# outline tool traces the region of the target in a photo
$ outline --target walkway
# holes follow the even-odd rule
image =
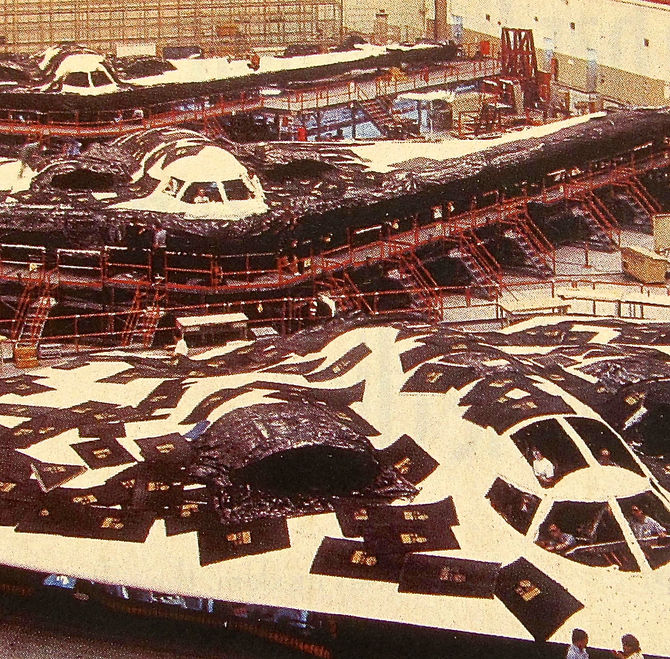
[[[189,267],[184,266],[182,253],[168,252],[162,285],[169,291],[232,293],[286,289],[371,263],[392,260],[433,243],[457,240],[463,232],[510,220],[519,208],[531,202],[549,203],[567,199],[572,185],[595,189],[657,167],[668,166],[667,151],[662,151],[622,162],[594,172],[582,172],[567,180],[532,190],[524,195],[422,225],[417,224],[410,230],[386,234],[380,225],[368,244],[356,245],[352,242],[327,252],[294,260],[276,258],[273,254],[247,255],[243,257],[208,255],[189,255]],[[134,250],[136,261],[130,259],[131,251],[124,248],[107,247],[91,250],[58,250],[57,265],[50,275],[55,285],[85,288],[152,286],[150,252]],[[25,281],[35,263],[45,263],[46,248],[0,244],[0,281]],[[370,229],[364,229],[359,234],[370,234]]]
[[[258,94],[247,97],[243,94],[234,101],[215,94],[153,106],[136,108],[120,112],[102,111],[94,121],[83,121],[75,114],[0,109],[0,134],[25,136],[31,139],[40,139],[48,137],[67,137],[83,139],[114,137],[142,130],[191,123],[206,123],[214,118],[263,109],[273,112],[294,112],[322,110],[372,98],[396,95],[403,92],[431,88],[459,82],[472,82],[497,74],[501,68],[495,59],[479,59],[458,61],[417,71],[392,75],[385,74],[372,80],[334,81],[298,91],[289,91],[277,96],[265,96]]]

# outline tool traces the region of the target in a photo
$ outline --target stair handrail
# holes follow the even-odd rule
[[[632,193],[645,208],[650,216],[661,211],[661,205],[651,194],[637,177],[631,175],[627,186]]]
[[[36,344],[41,337],[48,313],[52,306],[48,291],[43,294],[42,293],[36,302],[34,320],[30,326],[30,332],[27,341],[30,344]],[[23,336],[21,334],[19,341],[24,342]]]
[[[529,214],[525,204],[519,211],[516,216],[514,225],[518,231],[522,233],[533,249],[540,257],[546,266],[555,272],[555,247],[546,237],[540,229],[533,221]]]
[[[30,273],[22,292],[12,324],[10,335],[11,340],[18,340],[21,334],[26,317],[31,306],[40,295],[45,286],[50,286],[50,282],[43,267],[39,268],[37,277],[33,278]]]
[[[135,290],[133,301],[127,315],[121,335],[121,343],[123,347],[130,345],[133,336],[137,327],[141,313],[141,304],[146,296],[145,292],[139,285]]]
[[[430,279],[426,279],[419,269],[416,266],[417,257],[412,253],[413,259],[409,260],[406,255],[400,255],[398,261],[399,269],[408,273],[415,281],[419,285],[414,290],[421,299],[428,313],[437,318],[441,309],[441,296],[434,290],[438,286],[427,271],[426,272]],[[433,280],[434,286],[430,285]]]
[[[588,207],[612,240],[613,234],[617,236],[616,242],[620,245],[620,239],[621,231],[617,221],[605,204],[592,192],[588,192],[585,196],[584,200]]]
[[[358,309],[361,310],[365,309],[368,313],[374,313],[372,308],[358,287],[350,276],[348,272],[344,271],[343,274],[343,279],[345,283],[350,290],[349,297],[355,304]],[[343,291],[347,294],[346,287]]]
[[[501,266],[482,241],[481,241],[474,235],[463,232],[460,237],[460,243],[459,247],[466,249],[475,260],[475,263],[483,274],[485,278],[499,285],[502,279],[502,270]]]
[[[162,315],[162,307],[153,304],[146,307],[140,317],[139,328],[139,333],[142,339],[143,348],[150,348],[159,322]]]
[[[402,259],[409,269],[411,274],[425,291],[429,298],[434,302],[439,302],[439,296],[434,292],[438,286],[433,277],[414,252],[411,252]]]

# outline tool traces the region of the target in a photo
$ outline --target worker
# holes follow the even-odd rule
[[[209,203],[211,200],[205,189],[201,186],[197,191],[197,192],[193,199],[193,203],[199,204],[202,203]]]
[[[180,366],[186,365],[191,361],[188,355],[189,349],[183,334],[182,332],[177,335],[177,340],[174,348],[172,361],[173,365]]]

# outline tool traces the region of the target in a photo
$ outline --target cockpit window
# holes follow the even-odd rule
[[[63,80],[63,84],[65,85],[81,87],[89,87],[89,78],[87,73],[83,72],[73,72],[66,75]]]
[[[168,182],[167,185],[163,188],[163,192],[175,198],[179,192],[182,188],[185,182],[174,177],[171,177]]]
[[[588,465],[572,440],[555,419],[546,419],[528,425],[512,435],[512,439],[519,450],[531,466],[538,481],[543,487],[551,487],[567,474]]]
[[[617,500],[636,539],[645,555],[651,567],[655,569],[670,562],[670,516],[667,508],[653,492],[649,491],[636,496]]]
[[[624,537],[622,530],[613,515],[609,503],[563,501],[554,504],[548,516],[540,528],[536,543],[551,552],[587,565],[599,567],[615,566],[624,571],[639,571],[639,567]]]
[[[621,439],[599,420],[580,417],[566,419],[587,445],[598,462],[604,466],[618,466],[642,475],[643,473],[639,466],[624,445]]]
[[[92,83],[96,87],[104,86],[112,83],[112,81],[106,72],[102,71],[94,71],[90,73]]]
[[[245,200],[250,198],[250,192],[244,183],[240,178],[235,180],[225,181],[222,183],[227,200]]]
[[[187,203],[195,204],[217,202],[223,202],[217,185],[215,183],[207,182],[198,182],[191,184],[183,195],[182,200]]]
[[[506,482],[501,478],[497,478],[486,496],[490,501],[492,507],[515,529],[521,533],[526,534],[540,502],[540,498],[536,496],[523,491]]]

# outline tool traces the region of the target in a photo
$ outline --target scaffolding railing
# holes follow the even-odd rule
[[[288,334],[323,321],[333,316],[330,311],[315,312],[320,295],[297,297],[262,298],[231,302],[165,307],[164,312],[172,317],[241,311],[248,314],[248,327],[275,327],[280,334]],[[559,300],[558,294],[570,289],[575,291],[586,288],[602,294],[602,299],[597,297],[593,304],[593,311],[583,310],[574,315],[596,315],[595,302],[617,304],[617,294],[608,294],[618,290],[623,303],[639,306],[662,306],[670,317],[670,288],[665,285],[639,284],[628,282],[579,278],[559,278],[551,281],[535,280],[507,283],[506,294],[521,293],[548,296]],[[117,312],[103,312],[88,314],[51,315],[46,320],[43,335],[45,341],[69,344],[74,352],[78,352],[122,345],[128,316],[136,312],[136,308]],[[466,311],[476,312],[479,318],[489,320],[502,320],[505,313],[500,292],[497,287],[492,287],[489,297],[482,296],[481,286],[442,286],[431,288],[431,294],[439,303],[439,313],[426,315],[426,320],[438,320],[445,317],[462,318]],[[338,308],[357,296],[369,315],[381,318],[404,312],[416,314],[416,310],[408,299],[413,295],[424,295],[427,291],[422,287],[390,291],[328,293]],[[164,345],[171,342],[175,328],[171,325],[156,328],[155,335],[162,337],[159,343]],[[0,320],[0,334],[9,336],[12,320]],[[658,303],[659,297],[668,303]],[[68,327],[66,331],[58,328]]]
[[[57,285],[86,288],[150,286],[158,271],[167,290],[226,293],[248,293],[258,290],[284,289],[368,264],[395,258],[400,254],[413,252],[434,243],[457,242],[462,233],[506,221],[530,202],[552,198],[556,201],[572,198],[577,191],[587,194],[620,178],[618,167],[632,168],[639,174],[656,166],[668,166],[667,150],[637,159],[633,164],[628,160],[597,172],[583,172],[567,181],[563,180],[530,193],[523,189],[520,196],[503,199],[497,194],[489,205],[455,214],[447,214],[436,220],[421,224],[415,216],[410,228],[391,229],[387,223],[350,232],[344,245],[319,253],[312,249],[306,256],[289,258],[271,252],[236,255],[190,254],[168,250],[163,264],[152,263],[152,251],[128,247],[109,246],[90,250],[58,249],[51,276]],[[34,268],[45,267],[49,257],[47,248],[41,246],[1,244],[0,249],[0,281],[21,283]],[[550,258],[550,244],[541,240],[537,246]]]
[[[157,104],[144,105],[124,110],[101,110],[84,114],[77,111],[46,111],[0,108],[0,133],[37,137],[43,136],[83,138],[120,136],[127,133],[188,123],[205,123],[217,117],[228,116],[241,112],[265,109],[270,111],[293,112],[330,108],[364,99],[390,95],[494,75],[499,71],[499,61],[493,57],[474,60],[461,60],[408,73],[404,80],[353,81],[349,82],[335,81],[276,96],[264,96],[257,93],[249,94],[243,92],[232,98],[224,94],[213,94]]]
[[[138,131],[164,127],[187,123],[204,123],[213,118],[261,108],[263,104],[263,97],[241,95],[234,99],[228,99],[221,95],[212,95],[166,103],[144,106],[126,111],[98,111],[90,119],[91,113],[87,113],[86,117],[82,117],[79,112],[64,112],[6,109],[0,108],[0,133],[33,137],[71,137],[75,138],[112,137]]]
[[[477,60],[464,60],[405,73],[402,78],[381,76],[372,81],[351,81],[345,82],[337,81],[319,87],[291,92],[287,94],[264,98],[262,104],[265,109],[287,112],[313,111],[383,97],[395,96],[401,93],[450,84],[465,80],[473,80],[499,73],[499,62],[495,57]]]

